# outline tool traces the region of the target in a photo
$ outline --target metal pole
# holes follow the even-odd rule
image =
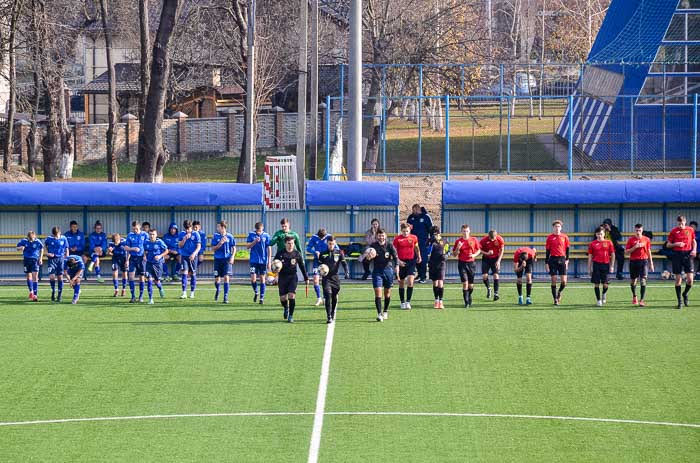
[[[254,174],[255,170],[254,161],[255,163],[254,141],[255,133],[254,129],[255,85],[255,32],[256,0],[248,0],[249,25],[248,30],[247,70],[246,75],[247,82],[246,97],[246,137],[245,152],[246,164],[244,173],[247,183],[251,184],[255,182]]]
[[[344,116],[344,101],[345,89],[344,85],[345,75],[345,64],[340,64],[340,87],[339,92],[340,100],[340,104],[339,108],[340,112],[340,117],[343,118]]]
[[[509,109],[507,112],[507,145],[506,147],[507,151],[506,155],[507,161],[507,173],[510,174],[511,168],[511,112]],[[510,107],[510,96],[507,96],[508,107]]]
[[[326,118],[325,129],[326,132],[325,137],[326,142],[325,151],[325,164],[326,166],[325,171],[324,180],[328,181],[330,177],[330,170],[331,132],[331,98],[329,94],[326,97],[325,120]]]
[[[449,180],[450,174],[450,124],[449,126],[450,119],[449,112],[450,104],[449,95],[445,95],[444,99],[445,107],[445,176],[446,180]]]
[[[693,119],[693,146],[692,153],[693,151],[692,166],[692,178],[697,178],[697,162],[698,140],[698,93],[694,94]]]
[[[499,170],[502,170],[503,166],[503,161],[502,138],[502,104],[504,77],[504,65],[500,63],[499,70],[499,143],[498,147],[499,163]]]
[[[302,207],[305,203],[304,200],[306,171],[305,170],[306,144],[306,114],[307,80],[307,45],[308,39],[307,35],[308,19],[308,0],[300,0],[300,12],[298,38],[299,42],[298,77],[298,98],[297,121],[296,160],[296,167],[298,183],[299,200]]]
[[[382,100],[382,106],[381,127],[380,133],[382,145],[382,163],[383,173],[386,174],[386,119],[387,115],[386,108],[386,96]]]
[[[418,111],[418,149],[417,153],[418,157],[417,161],[418,167],[418,172],[421,172],[422,168],[422,120],[423,98],[423,66],[421,63],[419,66],[419,86]]]
[[[573,95],[568,96],[569,102],[569,109],[568,132],[569,139],[568,142],[568,179],[571,180],[573,179],[573,139],[574,141],[573,132],[573,111],[574,99]]]
[[[662,161],[663,165],[662,167],[664,174],[666,171],[666,65],[664,62],[663,67],[663,84],[662,113]]]
[[[362,179],[362,74],[362,0],[351,0],[349,16],[350,30],[349,57],[349,76],[350,118],[348,148],[348,179],[358,181]]]
[[[634,99],[630,97],[629,99],[630,103],[630,137],[629,141],[630,145],[630,173],[633,174],[634,172]]]
[[[319,0],[311,0],[311,55],[310,78],[310,89],[311,93],[310,100],[310,119],[311,133],[310,142],[311,156],[309,170],[309,179],[316,180],[317,175],[318,149],[318,132],[319,80],[319,63],[318,59],[319,45],[318,33],[319,11]]]

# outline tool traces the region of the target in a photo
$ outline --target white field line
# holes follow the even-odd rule
[[[308,463],[316,463],[318,460],[325,409],[326,398],[329,374],[335,323],[327,324],[328,327],[322,361],[322,365],[317,396],[316,407],[309,450]]]
[[[529,419],[544,420],[573,421],[647,425],[693,428],[700,429],[700,424],[659,421],[633,420],[629,419],[607,418],[560,416],[520,414],[464,413],[406,412],[340,411],[336,412],[324,412],[323,416],[398,416],[421,417],[460,417],[483,418]],[[263,417],[286,416],[302,416],[317,415],[313,412],[239,412],[235,413],[212,413],[190,414],[156,415],[111,417],[72,418],[64,419],[42,420],[7,422],[0,422],[0,426],[13,426],[85,422],[168,419],[206,417]]]

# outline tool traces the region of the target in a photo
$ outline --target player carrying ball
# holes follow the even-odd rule
[[[325,275],[321,274],[322,278],[321,284],[322,284],[325,306],[327,317],[327,323],[333,323],[335,319],[335,315],[338,301],[338,294],[340,290],[340,280],[338,274],[339,267],[342,265],[346,279],[349,279],[349,273],[348,266],[343,253],[336,245],[335,238],[328,234],[326,238],[327,248],[318,256],[319,268],[319,273],[326,271]],[[327,267],[320,267],[325,265]]]
[[[629,268],[631,281],[630,285],[633,297],[632,304],[644,307],[646,304],[644,299],[645,297],[647,277],[647,266],[654,273],[654,267],[653,260],[651,256],[651,243],[648,237],[643,235],[643,224],[635,224],[635,235],[629,238],[626,245],[625,254],[629,254]],[[640,284],[640,296],[637,300],[636,285],[639,280]]]
[[[602,307],[606,302],[606,295],[608,288],[608,274],[614,271],[615,248],[611,240],[605,240],[605,228],[599,227],[595,230],[596,240],[590,243],[588,249],[588,271],[591,276],[591,282],[595,285],[594,290],[598,307]],[[602,299],[601,297],[600,286],[601,282],[603,286]]]
[[[284,310],[284,317],[289,323],[293,323],[293,318],[296,302],[296,290],[298,281],[297,272],[298,268],[301,272],[305,282],[309,280],[304,264],[301,253],[295,247],[295,237],[290,235],[284,238],[285,247],[277,251],[274,260],[280,261],[282,266],[279,272],[278,286],[280,299],[280,302]]]
[[[546,259],[545,270],[551,275],[551,290],[554,301],[554,305],[560,305],[562,293],[567,283],[567,272],[569,260],[570,242],[568,236],[561,232],[563,225],[562,220],[556,220],[552,223],[553,233],[548,236],[546,240]],[[557,292],[557,275],[561,277],[561,283]]]
[[[388,314],[391,298],[391,290],[393,283],[395,273],[398,273],[398,260],[396,251],[393,245],[387,242],[387,237],[385,231],[381,228],[377,230],[377,241],[368,247],[361,257],[362,260],[369,260],[373,261],[372,277],[373,288],[375,297],[375,306],[377,313],[377,321],[379,322],[388,319]],[[382,291],[383,289],[384,300],[383,311],[382,308]]]

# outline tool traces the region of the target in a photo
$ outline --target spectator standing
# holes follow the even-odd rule
[[[412,212],[407,219],[407,223],[412,226],[411,234],[415,235],[418,239],[418,243],[420,251],[420,258],[417,265],[419,283],[425,283],[427,271],[427,258],[429,254],[429,247],[431,235],[430,233],[433,225],[432,220],[426,209],[418,204],[412,205]]]

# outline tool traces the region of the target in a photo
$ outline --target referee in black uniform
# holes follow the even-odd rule
[[[297,274],[297,268],[301,271],[304,281],[308,283],[308,275],[305,268],[301,254],[295,248],[295,240],[294,236],[287,236],[285,239],[285,248],[276,252],[274,259],[282,261],[282,268],[279,273],[278,282],[278,286],[281,304],[284,309],[284,317],[289,323],[293,323],[293,316],[295,308],[295,304],[296,290],[298,281]]]
[[[327,317],[327,323],[333,323],[335,319],[335,315],[338,301],[338,294],[340,290],[340,281],[338,273],[339,268],[342,264],[344,271],[345,278],[349,280],[349,270],[342,251],[336,248],[336,242],[333,236],[326,237],[327,250],[320,253],[318,260],[319,264],[328,266],[328,273],[322,277],[322,286]]]

